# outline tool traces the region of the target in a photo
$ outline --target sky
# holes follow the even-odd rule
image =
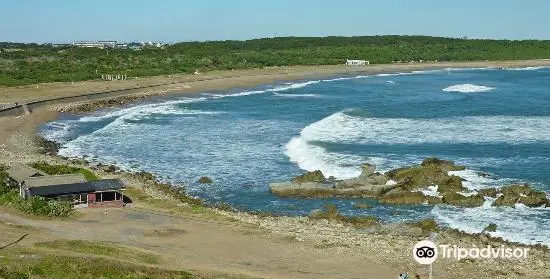
[[[157,41],[168,42],[218,40],[242,40],[254,38],[289,36],[347,36],[392,34],[505,39],[550,39],[550,1],[544,0],[352,0],[200,0],[92,0],[0,0],[0,41],[23,42],[70,42],[78,40]]]

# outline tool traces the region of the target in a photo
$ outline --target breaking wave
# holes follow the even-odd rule
[[[367,144],[398,144],[453,143],[503,143],[514,144],[550,141],[550,117],[483,116],[477,116],[442,118],[421,119],[403,118],[380,118],[351,116],[343,112],[338,112],[309,125],[302,130],[300,136],[307,140],[311,140],[338,143]],[[460,131],[456,132],[457,126]]]

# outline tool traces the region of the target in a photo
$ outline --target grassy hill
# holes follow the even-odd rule
[[[90,80],[100,78],[102,74],[125,74],[131,77],[161,75],[179,73],[190,73],[198,69],[202,71],[256,68],[271,66],[314,65],[328,65],[343,64],[346,58],[355,59],[366,59],[374,63],[392,63],[392,61],[436,61],[508,60],[550,58],[550,41],[524,40],[520,41],[498,40],[471,40],[452,38],[421,36],[403,36],[390,35],[384,36],[340,37],[288,37],[257,39],[244,41],[183,42],[160,48],[145,48],[141,50],[83,48],[73,47],[55,47],[48,45],[9,43],[0,43],[0,85],[12,86],[45,82]]]

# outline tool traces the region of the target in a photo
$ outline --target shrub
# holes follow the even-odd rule
[[[42,171],[50,175],[78,174],[79,173],[83,175],[87,181],[92,181],[100,179],[94,174],[90,171],[86,169],[64,165],[52,165],[46,162],[37,162],[30,165],[34,168]]]
[[[72,204],[68,202],[62,202],[58,201],[48,200],[42,197],[33,197],[27,200],[19,198],[17,201],[16,206],[22,211],[28,214],[40,216],[57,217],[67,217],[73,214],[74,210]]]

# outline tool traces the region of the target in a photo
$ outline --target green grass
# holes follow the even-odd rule
[[[80,240],[58,240],[54,241],[37,243],[36,246],[44,248],[59,250],[64,250],[70,252],[89,254],[100,256],[106,256],[108,257],[124,259],[128,261],[138,262],[148,264],[155,264],[159,263],[159,256],[149,252],[125,247],[109,243],[104,243]]]
[[[83,175],[87,181],[94,181],[99,179],[99,177],[89,170],[81,168],[64,165],[52,165],[46,162],[36,162],[31,165],[32,167],[42,171],[50,175],[78,174],[79,173]]]
[[[108,279],[133,279],[158,278],[179,279],[202,278],[186,271],[179,271],[169,270],[116,260],[99,257],[79,256],[74,256],[62,255],[27,249],[19,249],[3,255],[4,257],[0,258],[0,278],[5,279],[48,278],[91,279],[101,278]]]

